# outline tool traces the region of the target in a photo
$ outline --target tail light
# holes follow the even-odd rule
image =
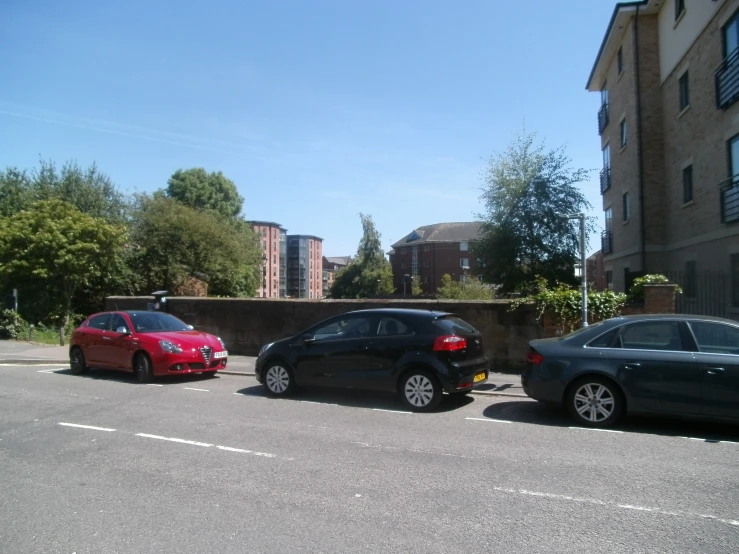
[[[542,355],[532,348],[531,348],[528,354],[527,361],[534,365],[538,365],[542,363],[544,359]]]
[[[436,338],[434,344],[433,351],[457,351],[467,349],[467,340],[463,337],[455,335],[445,335]]]

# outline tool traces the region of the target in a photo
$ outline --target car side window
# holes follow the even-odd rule
[[[619,337],[619,346],[626,349],[656,350],[671,351],[679,351],[683,350],[682,340],[680,335],[678,323],[673,321],[660,321],[656,322],[643,322],[626,325]]]
[[[701,352],[710,353],[739,355],[739,328],[724,324],[708,322],[692,321],[689,324]]]
[[[102,330],[106,330],[109,328],[110,314],[101,314],[90,319],[87,326],[95,329]]]
[[[618,347],[620,344],[613,344],[615,337],[619,330],[618,328],[610,330],[594,340],[590,342],[587,346],[593,348],[601,348]]]
[[[402,322],[394,318],[382,318],[379,322],[377,330],[377,336],[395,336],[412,334],[413,332],[409,327]]]
[[[113,331],[117,332],[117,330],[121,328],[125,328],[127,333],[129,327],[124,318],[119,314],[113,314],[110,329]]]
[[[368,337],[370,333],[370,322],[369,318],[363,317],[347,317],[338,319],[319,327],[314,331],[313,336],[316,341],[337,340]]]

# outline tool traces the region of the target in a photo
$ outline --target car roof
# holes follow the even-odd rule
[[[612,318],[611,321],[631,322],[655,320],[656,321],[662,320],[697,321],[709,321],[722,323],[739,324],[738,321],[713,316],[709,316],[689,314],[636,314],[632,315],[625,315]]]
[[[346,313],[351,314],[363,314],[370,315],[374,314],[383,315],[389,315],[423,317],[427,317],[433,319],[454,315],[449,312],[430,310],[403,308],[373,308],[369,309],[357,310]]]

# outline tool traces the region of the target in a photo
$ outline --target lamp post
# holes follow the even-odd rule
[[[562,218],[570,220],[579,220],[579,249],[580,261],[578,265],[580,269],[579,274],[581,278],[582,311],[581,312],[581,327],[588,327],[587,284],[585,248],[585,213],[578,213],[576,214],[559,214]]]
[[[405,299],[406,295],[406,288],[407,282],[410,277],[410,275],[408,274],[404,274],[403,279],[403,296]]]
[[[262,257],[263,275],[263,298],[266,298],[266,272],[267,262],[268,260],[265,252]]]

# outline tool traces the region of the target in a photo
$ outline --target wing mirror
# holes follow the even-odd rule
[[[194,330],[194,326],[190,325],[187,325],[188,330]]]
[[[309,334],[308,334],[301,336],[301,340],[304,345],[309,345],[315,342],[316,340],[314,336]]]
[[[127,327],[121,326],[116,329],[116,333],[122,334],[125,335],[130,335],[131,333]]]

